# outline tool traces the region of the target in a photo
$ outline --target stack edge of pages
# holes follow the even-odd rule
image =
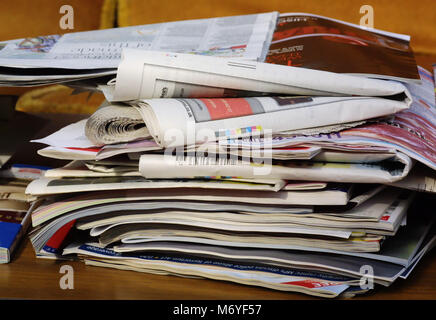
[[[433,74],[416,64],[408,36],[373,30],[311,14],[274,13],[187,21],[141,26],[147,30],[159,30],[159,38],[139,40],[133,37],[135,27],[94,31],[96,42],[89,42],[86,33],[76,33],[47,39],[47,54],[35,59],[29,50],[23,57],[14,51],[20,40],[10,41],[0,54],[0,65],[11,74],[0,75],[0,83],[22,85],[62,82],[84,90],[100,90],[107,99],[95,113],[48,136],[34,141],[47,145],[37,152],[44,156],[69,161],[62,167],[51,169],[27,186],[26,194],[37,199],[30,210],[32,226],[29,236],[38,257],[50,259],[81,259],[88,265],[176,276],[206,278],[330,298],[363,294],[378,286],[389,286],[399,278],[406,278],[424,255],[435,243],[434,220],[429,203],[434,200],[436,128],[435,86]],[[107,35],[137,49],[127,49],[107,55]],[[197,38],[171,35],[175,29],[205,31]],[[93,59],[92,46],[100,46],[101,59]],[[62,74],[50,75],[48,66],[63,68]],[[22,73],[13,75],[16,64],[23,68]],[[234,37],[224,36],[238,29]],[[39,67],[39,75],[31,74]]]

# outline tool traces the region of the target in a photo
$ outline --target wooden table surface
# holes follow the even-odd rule
[[[156,275],[131,271],[126,271],[100,267],[88,266],[78,261],[56,261],[36,258],[30,241],[26,238],[23,244],[11,263],[0,265],[0,299],[76,299],[111,300],[115,299],[130,300],[257,300],[286,300],[319,299],[301,294],[284,292],[220,281],[204,279],[191,279],[174,276]],[[352,299],[375,299],[382,300],[403,299],[436,300],[436,250],[432,249],[419,263],[408,279],[398,279],[389,287],[376,286],[373,292]],[[61,277],[65,275],[60,272],[60,267],[66,264],[72,266],[74,277],[74,289],[61,289],[60,283]]]

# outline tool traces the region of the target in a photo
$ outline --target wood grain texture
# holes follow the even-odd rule
[[[112,300],[116,299],[127,300],[292,300],[319,299],[310,296],[294,293],[283,292],[220,281],[201,279],[192,279],[173,276],[156,275],[131,271],[125,271],[99,267],[87,266],[83,262],[73,261],[55,261],[36,258],[29,239],[25,239],[23,245],[10,264],[0,265],[0,299],[49,299]],[[375,291],[352,299],[370,299],[432,300],[436,299],[436,250],[432,250],[421,261],[408,279],[399,279],[389,287],[376,286]],[[60,267],[65,264],[72,265],[74,272],[74,290],[60,289],[60,279],[64,274],[59,273]]]

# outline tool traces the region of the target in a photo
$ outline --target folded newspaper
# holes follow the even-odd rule
[[[185,98],[200,97],[204,98],[242,96],[259,96],[269,94],[330,96],[328,95],[391,96],[405,94],[404,88],[400,83],[317,70],[251,61],[242,61],[235,59],[212,57],[179,53],[146,51],[131,49],[124,49],[122,55],[114,85],[103,86],[102,89],[108,101],[126,101],[155,98]]]
[[[22,188],[0,190],[9,203],[22,198],[33,203],[30,209],[32,228],[29,237],[37,257],[55,259],[80,259],[89,265],[152,273],[221,280],[325,297],[333,297],[368,292],[361,286],[362,266],[371,267],[374,284],[388,286],[401,277],[405,278],[435,242],[430,194],[411,190],[434,192],[435,147],[436,143],[434,77],[417,66],[407,36],[362,27],[311,14],[282,14],[272,13],[184,21],[16,40],[2,43],[0,53],[0,85],[37,85],[64,81],[77,90],[102,90],[107,99],[94,114],[35,142],[47,144],[38,154],[69,161],[65,166],[45,171],[45,175],[27,184],[25,196]]]
[[[266,62],[291,66],[296,66],[313,69],[366,76],[372,78],[394,79],[404,82],[419,82],[414,55],[410,45],[410,36],[365,27],[318,15],[305,13],[285,13],[280,15],[267,56]]]
[[[409,101],[397,101],[383,98],[365,97],[316,97],[308,96],[272,97],[196,99],[158,99],[142,100],[136,105],[151,135],[160,146],[167,147],[178,147],[184,145],[190,145],[228,138],[248,137],[254,135],[272,135],[294,130],[324,127],[339,124],[345,124],[393,114],[408,108]],[[173,117],[167,117],[170,113]],[[337,131],[338,127],[332,129]]]
[[[146,50],[185,52],[221,56],[230,56],[256,60],[264,60],[275,28],[278,12],[270,12],[257,14],[179,21],[109,29],[44,36],[7,41],[2,43],[2,49],[0,53],[0,65],[10,67],[15,73],[17,66],[21,69],[36,68],[43,68],[35,79],[47,72],[46,68],[59,72],[56,68],[68,73],[75,70],[116,69],[120,60],[122,48],[131,47]]]
[[[108,106],[105,102],[87,121],[85,128],[85,135],[97,146],[106,144],[126,142],[136,140],[142,138],[147,138],[151,137],[147,128],[139,112],[134,108],[123,105],[109,104]]]
[[[163,147],[173,147],[198,144],[219,139],[245,137],[253,135],[286,133],[298,130],[305,132],[313,130],[318,133],[325,133],[359,125],[365,120],[388,115],[407,109],[409,102],[405,102],[373,97],[320,97],[304,96],[282,97],[268,97],[193,99],[159,99],[143,100],[133,104],[134,107],[111,105],[102,107],[89,118],[86,125],[86,137],[97,147],[105,144],[125,142],[153,137],[158,144]],[[316,114],[316,117],[309,117],[308,114]],[[175,115],[168,118],[168,114]]]
[[[419,80],[409,36],[375,29],[370,30],[361,26],[317,15],[305,13],[287,13],[269,12],[257,14],[179,21],[101,30],[68,33],[61,35],[45,35],[2,42],[0,46],[0,85],[15,86],[43,85],[51,83],[69,83],[80,90],[92,90],[99,84],[105,83],[115,75],[123,48],[134,48],[142,50],[155,51],[181,52],[220,57],[237,57],[241,59],[343,73],[355,74],[373,78],[393,79],[411,82]],[[354,57],[346,60],[340,57]]]
[[[399,153],[390,161],[385,161],[378,163],[337,163],[302,161],[277,161],[269,162],[263,160],[259,162],[245,160],[198,156],[147,154],[140,155],[139,170],[143,176],[149,179],[155,179],[217,177],[265,178],[270,179],[297,180],[360,183],[389,183],[401,180],[406,177],[413,165],[413,161],[406,155]]]

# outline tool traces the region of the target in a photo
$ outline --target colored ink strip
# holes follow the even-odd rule
[[[250,127],[241,128],[233,129],[229,129],[215,132],[215,136],[218,137],[227,136],[227,137],[231,136],[240,135],[247,133],[261,132],[262,130],[262,126],[252,126]]]

